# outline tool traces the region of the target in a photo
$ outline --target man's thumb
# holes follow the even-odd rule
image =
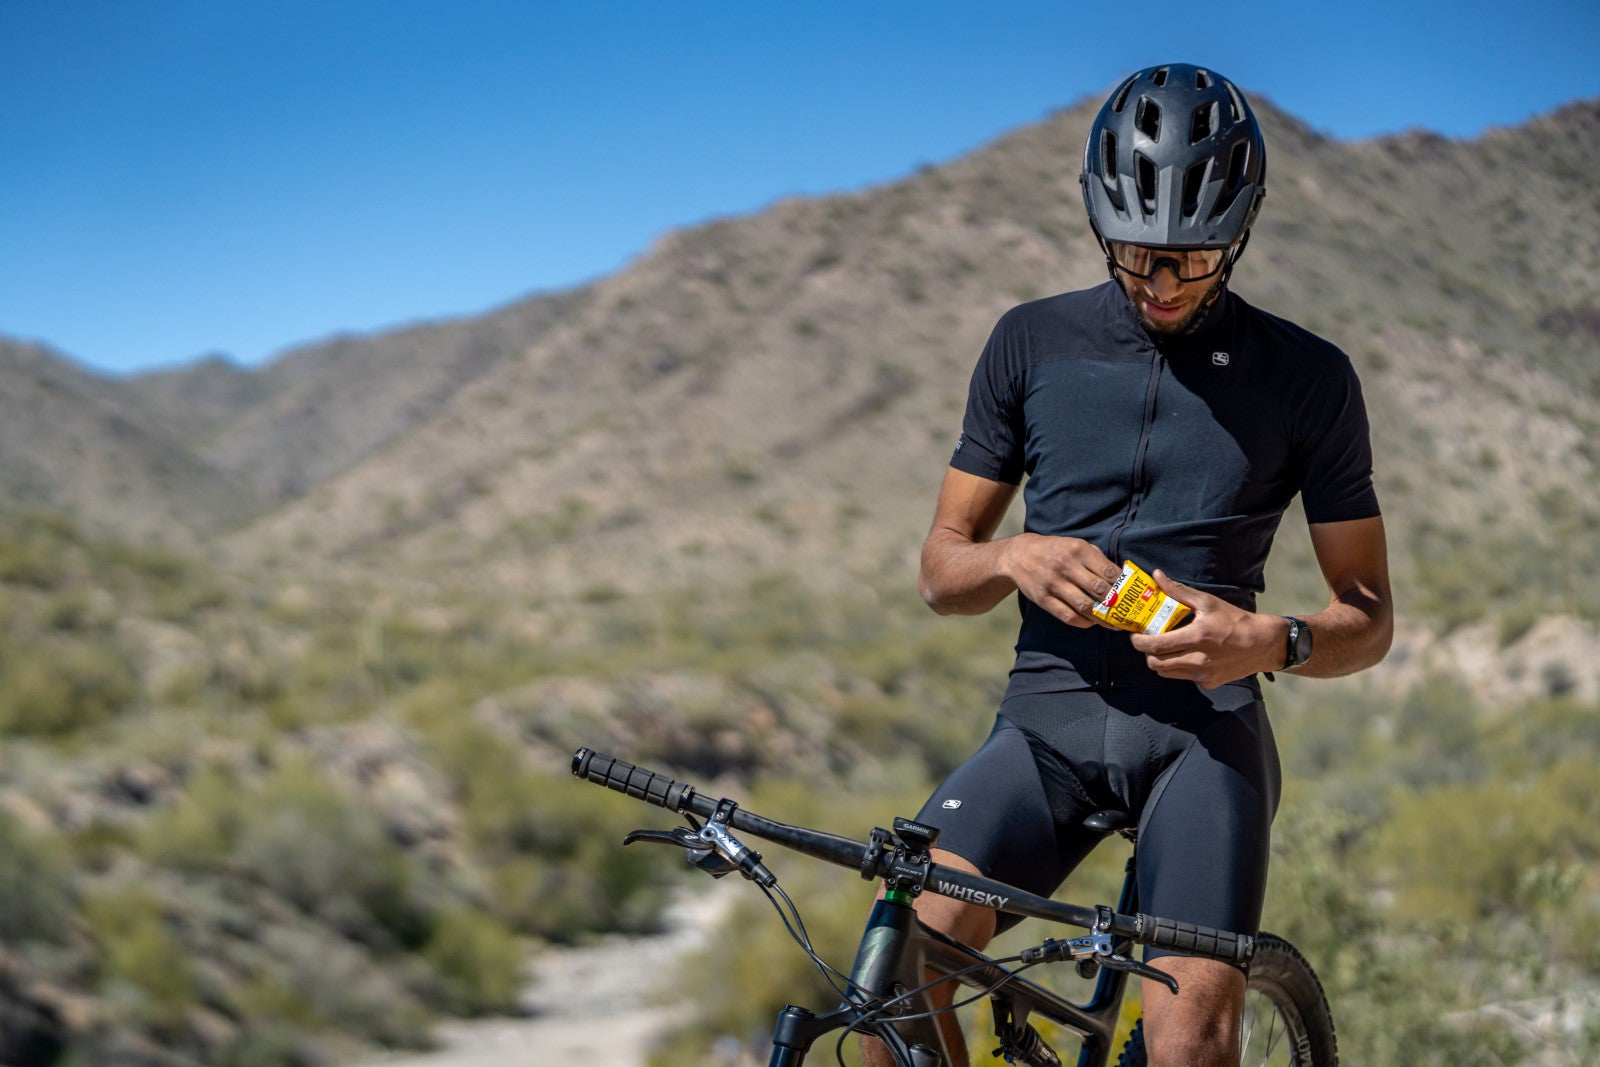
[[[1192,608],[1197,607],[1197,599],[1205,595],[1199,591],[1168,576],[1162,569],[1158,568],[1151,574],[1158,587],[1161,591],[1177,600],[1181,603]]]

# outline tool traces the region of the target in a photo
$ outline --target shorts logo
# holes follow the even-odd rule
[[[1230,353],[1222,351],[1212,352],[1211,358],[1214,365],[1221,366],[1227,366],[1230,361]]]
[[[963,805],[961,800],[952,798],[944,801],[942,805],[943,809],[954,810],[958,809]]]

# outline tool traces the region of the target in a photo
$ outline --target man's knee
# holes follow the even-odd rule
[[[1179,980],[1180,993],[1175,997],[1163,986],[1147,980],[1144,984],[1145,1037],[1151,1065],[1226,1065],[1237,1064],[1240,1014],[1245,986],[1244,975],[1234,968],[1216,961],[1183,957],[1163,957],[1153,963]]]
[[[983,949],[992,938],[996,929],[997,915],[992,910],[965,901],[928,892],[924,892],[917,897],[914,906],[918,919],[926,925],[975,949]],[[932,860],[937,864],[977,874],[982,873],[974,864],[956,854],[935,848],[931,852]]]

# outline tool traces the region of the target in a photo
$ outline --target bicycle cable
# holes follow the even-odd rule
[[[1043,961],[1024,962],[1020,955],[981,961],[923,983],[873,1007],[843,1030],[835,1046],[835,1057],[841,1067],[848,1067],[842,1055],[844,1043],[852,1033],[873,1036],[860,1030],[860,1026],[882,1017],[900,1003],[924,994],[942,983],[957,981],[964,976],[992,966],[1019,963],[1023,964],[965,1000],[954,1001],[949,1006],[897,1017],[896,1023],[932,1018],[953,1012],[991,996],[1004,985]],[[850,994],[835,981],[835,975],[851,988],[856,988],[850,977],[823,959],[813,946],[797,906],[777,881],[769,887],[760,887],[778,915],[789,935],[808,957],[826,984],[845,1001],[851,1001]]]
[[[847,990],[840,987],[833,976],[844,980],[847,986],[852,984],[848,975],[827,963],[814,948],[797,907],[782,887],[775,881],[771,887],[760,887],[774,908],[790,936],[808,957],[826,984],[845,1001],[850,999]],[[783,900],[782,906],[773,894],[774,890]],[[789,909],[786,915],[784,905]]]
[[[883,1016],[897,1004],[918,996],[945,982],[957,981],[962,977],[994,965],[1021,963],[1020,967],[1004,975],[995,982],[964,1000],[954,1001],[948,1006],[896,1017],[893,1021],[897,1023],[936,1018],[941,1015],[949,1014],[991,996],[1003,986],[1044,961],[1023,962],[1021,955],[986,960],[948,973],[902,993],[875,1006],[845,1028],[836,1043],[835,1056],[841,1067],[847,1067],[843,1058],[843,1045],[851,1033],[859,1033],[863,1036],[874,1036],[858,1028]]]

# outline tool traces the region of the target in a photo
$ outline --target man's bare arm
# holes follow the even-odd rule
[[[1327,609],[1302,617],[1311,627],[1315,645],[1310,660],[1293,671],[1300,676],[1333,677],[1353,673],[1379,662],[1392,641],[1393,615],[1384,529],[1381,516],[1368,519],[1310,525],[1312,544],[1331,595]],[[1188,679],[1210,688],[1255,673],[1283,670],[1287,655],[1288,621],[1280,616],[1252,613],[1156,572],[1157,585],[1195,610],[1193,623],[1162,635],[1134,635],[1133,646],[1147,655],[1151,668],[1164,676]]]
[[[1314,635],[1313,657],[1293,673],[1313,677],[1334,677],[1354,673],[1380,662],[1391,647],[1393,632],[1393,605],[1388,568],[1385,530],[1381,516],[1368,519],[1310,525],[1310,534],[1316,556],[1331,593],[1329,607],[1306,619]]]
[[[949,468],[946,472],[932,525],[922,551],[919,585],[924,600],[939,614],[982,614],[1016,590],[1067,623],[1080,628],[1097,624],[1089,609],[1107,592],[1120,571],[1095,546],[1076,538],[1026,534],[992,540],[1018,487]]]

